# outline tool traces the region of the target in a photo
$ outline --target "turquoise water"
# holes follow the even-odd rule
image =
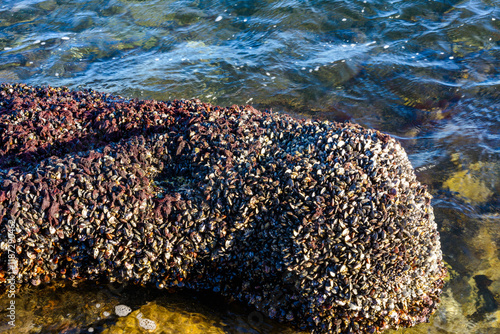
[[[442,304],[432,322],[404,332],[419,333],[500,333],[500,158],[500,1],[394,1],[367,0],[363,1],[131,1],[106,0],[74,1],[2,0],[0,4],[0,81],[94,89],[128,97],[155,99],[194,98],[220,105],[247,104],[304,117],[351,121],[392,134],[403,143],[422,183],[426,183],[434,196],[436,218],[441,234],[444,258],[450,267],[450,279],[444,291]],[[176,311],[203,315],[205,320],[228,333],[282,332],[283,328],[267,319],[252,321],[253,311],[242,306],[218,301],[215,306],[209,297],[179,294],[165,295],[154,290],[140,289],[142,297],[110,287],[83,286],[79,287],[47,287],[21,291],[18,298],[28,331],[76,332],[91,328],[98,332],[118,322],[112,308],[121,303],[138,310],[148,302],[177,307]],[[7,301],[4,297],[0,304],[4,313]],[[79,310],[67,313],[66,308]]]

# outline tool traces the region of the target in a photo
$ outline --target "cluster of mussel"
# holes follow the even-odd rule
[[[440,243],[428,192],[417,180],[403,147],[390,136],[355,125],[294,119],[286,115],[260,111],[248,106],[223,108],[192,100],[157,101],[127,100],[89,90],[77,91],[59,88],[3,84],[0,89],[0,280],[5,282],[12,276],[18,281],[35,285],[57,279],[90,279],[155,285],[160,288],[184,287],[198,290],[210,289],[252,305],[267,316],[316,333],[374,333],[390,327],[410,326],[427,320],[437,306],[445,273],[441,257]],[[15,265],[7,255],[15,252]]]

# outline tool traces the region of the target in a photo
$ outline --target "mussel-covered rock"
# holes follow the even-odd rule
[[[390,327],[409,326],[427,320],[437,305],[445,273],[441,257],[440,243],[428,192],[417,180],[406,154],[400,144],[388,135],[351,124],[294,119],[286,115],[258,111],[250,106],[223,108],[191,100],[176,100],[169,102],[128,100],[91,91],[70,91],[66,88],[36,87],[3,84],[0,89],[0,279],[8,285],[9,279],[36,285],[56,279],[86,279],[153,284],[160,288],[175,287],[213,290],[248,303],[267,316],[316,333],[374,333]]]

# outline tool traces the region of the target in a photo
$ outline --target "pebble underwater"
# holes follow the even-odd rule
[[[408,327],[427,320],[436,309],[446,273],[429,192],[419,182],[404,150],[398,142],[388,135],[353,124],[296,119],[287,115],[257,110],[249,106],[218,107],[195,100],[156,101],[152,100],[129,100],[90,90],[76,91],[60,88],[2,84],[0,90],[0,280],[6,288],[9,269],[13,268],[16,282],[35,285],[61,279],[147,284],[163,288],[181,287],[198,290],[210,289],[247,303],[269,317],[313,333],[376,333],[389,328]],[[8,258],[9,240],[15,240],[15,260]]]

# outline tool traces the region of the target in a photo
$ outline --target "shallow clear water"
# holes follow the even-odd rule
[[[484,0],[444,1],[411,0],[311,1],[153,1],[100,0],[84,1],[2,0],[0,4],[0,81],[94,89],[128,97],[161,99],[194,98],[221,105],[246,104],[301,116],[335,120],[348,120],[395,135],[406,149],[420,179],[433,193],[436,219],[440,229],[444,256],[451,274],[443,296],[443,301],[432,321],[400,333],[500,333],[500,88],[500,2]],[[18,313],[23,332],[76,332],[84,330],[119,332],[118,327],[141,330],[135,317],[126,323],[113,314],[115,305],[124,304],[145,314],[174,312],[179,322],[174,329],[162,328],[163,332],[202,332],[251,333],[292,332],[240,305],[194,294],[168,293],[145,289],[120,290],[116,287],[87,285],[77,287],[50,287],[22,290],[18,295]],[[2,296],[0,316],[6,313],[7,298]],[[7,328],[0,323],[0,331]]]

